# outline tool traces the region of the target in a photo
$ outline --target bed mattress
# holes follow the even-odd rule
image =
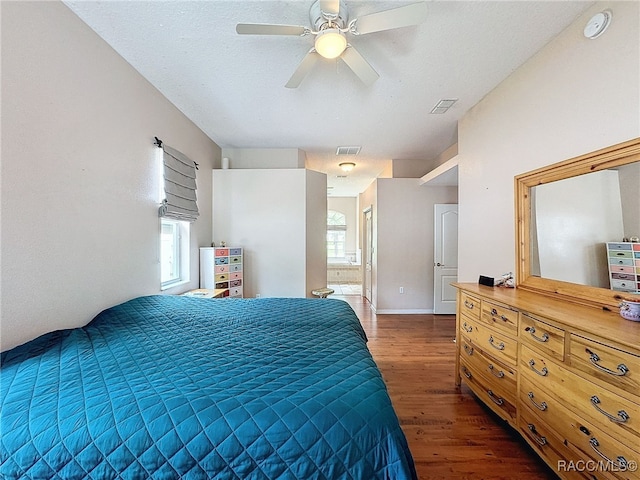
[[[7,479],[27,478],[154,479],[416,479],[413,461],[382,378],[366,346],[366,336],[348,303],[335,299],[207,299],[173,296],[153,296],[137,298],[102,312],[85,327],[53,332],[1,354],[0,477]]]

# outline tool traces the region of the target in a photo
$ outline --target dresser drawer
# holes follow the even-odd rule
[[[517,340],[503,334],[494,330],[481,321],[473,321],[463,316],[461,319],[460,329],[462,335],[466,336],[473,346],[482,350],[488,355],[513,366],[517,365]]]
[[[228,258],[229,257],[215,257],[215,265],[226,265],[229,263]]]
[[[611,278],[617,280],[628,280],[635,281],[636,279],[635,271],[635,267],[628,267],[632,273],[613,273],[611,274]]]
[[[552,470],[561,475],[563,479],[572,480],[583,480],[586,478],[600,478],[596,476],[592,477],[586,477],[580,472],[581,468],[572,468],[576,465],[581,465],[579,456],[564,444],[563,439],[558,436],[551,427],[541,421],[539,417],[530,410],[526,408],[519,408],[518,417],[518,427],[522,435],[529,443],[539,455],[543,457]]]
[[[517,336],[518,332],[518,312],[505,306],[489,302],[483,300],[481,304],[481,319],[488,324],[497,329],[501,332],[510,335]]]
[[[570,338],[570,362],[571,366],[599,380],[622,390],[623,395],[637,402],[640,389],[640,356],[599,343],[587,338],[572,334]]]
[[[238,263],[229,266],[229,271],[232,272],[238,272],[242,271],[242,263]]]
[[[238,256],[242,255],[242,248],[232,248],[230,249],[229,250],[229,255],[232,256]]]
[[[227,265],[215,265],[214,270],[215,273],[217,274],[229,272],[229,266]]]
[[[617,251],[627,251],[632,250],[632,246],[631,243],[626,242],[622,243],[608,242],[607,246],[610,252],[610,254]]]
[[[229,250],[225,248],[216,248],[215,251],[215,255],[216,257],[227,256],[229,255]]]
[[[215,281],[218,282],[223,282],[228,280],[229,278],[229,274],[227,273],[223,273],[219,274],[216,274],[215,277]]]
[[[601,430],[591,426],[586,422],[582,422],[580,418],[569,414],[559,425],[559,429],[573,449],[588,462],[592,462],[599,467],[596,475],[606,478],[632,480],[640,480],[640,474],[636,467],[640,458],[638,454]]]
[[[636,289],[636,285],[635,281],[621,280],[611,280],[611,288],[615,290],[624,291],[635,291]]]
[[[516,403],[496,393],[491,383],[486,380],[484,376],[480,375],[475,375],[461,358],[460,372],[461,376],[465,381],[469,387],[480,400],[487,405],[502,418],[508,421],[514,426],[516,423]]]
[[[230,278],[233,280],[234,280],[242,279],[242,272],[233,272],[230,274]]]
[[[461,291],[460,294],[460,303],[459,308],[461,313],[473,319],[480,319],[480,310],[481,302],[479,299]]]
[[[538,436],[549,436],[549,432],[558,437],[567,440],[567,444],[571,444],[575,451],[574,457],[564,457],[568,460],[587,462],[597,462],[602,460],[602,464],[607,464],[606,460],[597,453],[594,447],[599,450],[602,455],[612,455],[606,457],[617,463],[608,464],[610,470],[620,470],[621,465],[617,465],[618,456],[623,456],[626,461],[637,461],[639,455],[628,446],[618,441],[579,415],[566,408],[563,404],[567,400],[559,400],[545,390],[526,379],[522,377],[520,388],[520,413],[519,426],[521,430],[528,429],[525,422],[536,425],[553,425],[553,429],[539,429]],[[604,472],[602,468],[591,473],[597,478],[618,478],[610,472]],[[596,438],[595,443],[591,444],[591,438]],[[636,478],[623,475],[621,478]]]
[[[523,403],[531,407],[545,411],[547,406],[554,402],[567,404],[568,408],[575,411],[583,418],[633,449],[640,454],[640,405],[635,403],[592,383],[557,364],[553,370],[554,383],[540,382],[535,376],[528,373],[521,376],[520,385],[520,398]]]
[[[616,250],[610,250],[608,254],[610,258],[633,258],[633,253],[630,249],[626,251]]]
[[[559,365],[551,360],[548,355],[535,351],[523,344],[522,343],[520,355],[520,365],[519,369],[521,377],[526,376],[530,378],[533,383],[549,390],[553,390],[554,386],[560,382],[559,371]]]
[[[633,266],[634,264],[634,258],[630,257],[624,258],[613,258],[609,257],[609,263],[611,267],[616,266]]]
[[[242,297],[243,295],[243,287],[241,286],[237,286],[239,287],[234,287],[230,288],[229,292],[229,296],[232,297]]]
[[[633,265],[610,265],[610,269],[613,275],[614,274],[631,274],[635,273],[635,269]]]
[[[495,393],[502,397],[509,398],[515,404],[517,396],[517,380],[515,368],[496,361],[484,355],[482,351],[474,347],[462,337],[463,346],[462,349],[461,360],[474,375],[479,375],[485,377],[487,384],[492,386]]]
[[[522,342],[555,358],[562,361],[564,358],[564,330],[553,326],[527,313],[521,313],[519,321],[519,335]]]

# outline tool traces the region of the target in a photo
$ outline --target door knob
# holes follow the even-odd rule
[[[443,263],[442,265],[439,261],[437,264],[436,262],[436,266],[443,266]]]

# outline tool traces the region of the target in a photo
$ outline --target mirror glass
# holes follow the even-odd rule
[[[602,170],[531,187],[530,192],[531,209],[530,228],[530,275],[601,288],[610,288],[606,242],[620,242],[640,236],[640,161],[629,164]]]
[[[640,281],[640,243],[617,243],[617,250],[607,251],[606,242],[619,242],[640,235],[640,137],[515,176],[516,224],[516,286],[521,289],[590,306],[611,310],[619,309],[621,300],[637,299],[640,295],[636,288]],[[609,279],[609,264],[612,264],[611,283]]]

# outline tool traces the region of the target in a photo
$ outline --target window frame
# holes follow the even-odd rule
[[[190,223],[164,217],[160,217],[159,253],[160,275],[161,290],[171,288],[189,281],[189,263]],[[164,275],[163,264],[165,260],[163,235],[163,226],[168,225],[173,226],[173,238],[172,247],[173,251],[170,256],[173,260],[173,265],[171,269],[170,277],[163,281]]]
[[[346,216],[344,213],[334,210],[327,210],[327,236],[326,240],[327,256],[327,261],[330,263],[339,263],[347,260],[346,253],[346,243],[347,245],[346,234],[347,227],[346,220]],[[340,249],[340,245],[342,248],[342,256],[330,256],[329,252],[332,250],[336,253],[338,253]],[[330,235],[341,234],[341,240],[330,239]],[[337,248],[330,249],[329,247],[330,241]],[[335,223],[335,222],[343,221],[345,223]]]

